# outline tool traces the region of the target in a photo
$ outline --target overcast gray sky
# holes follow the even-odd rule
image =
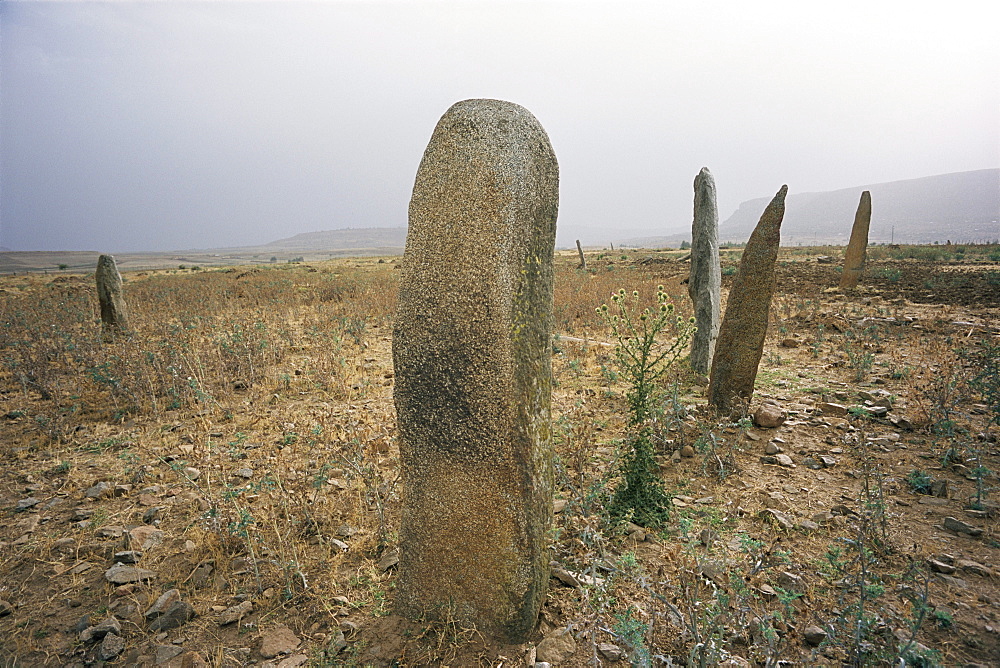
[[[526,106],[547,129],[561,166],[559,238],[602,244],[604,231],[628,229],[659,235],[690,229],[694,176],[705,165],[716,175],[722,220],[745,199],[772,195],[785,182],[793,194],[1000,166],[1000,3],[958,0],[947,3],[879,2],[578,2],[425,2],[36,2],[0,2],[0,245],[17,250],[170,250],[258,244],[304,232],[349,227],[403,226],[416,169],[436,121],[453,102],[474,97],[501,98]]]

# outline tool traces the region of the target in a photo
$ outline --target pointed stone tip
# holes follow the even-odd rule
[[[711,176],[711,173],[708,167],[702,167],[699,173],[700,176]]]

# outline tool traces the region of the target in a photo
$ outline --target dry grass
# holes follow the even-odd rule
[[[3,399],[3,497],[9,509],[27,495],[41,498],[40,525],[29,533],[18,528],[28,513],[11,513],[0,557],[0,598],[15,602],[16,612],[0,619],[0,655],[9,663],[62,665],[92,659],[94,650],[64,631],[83,614],[112,613],[122,619],[133,660],[155,644],[140,615],[161,591],[176,586],[201,615],[171,635],[215,665],[247,665],[260,631],[285,622],[298,634],[314,665],[430,665],[518,665],[530,647],[498,647],[454,623],[406,623],[391,616],[393,570],[378,566],[394,549],[398,524],[398,456],[392,400],[391,327],[396,291],[394,260],[365,259],[260,268],[125,275],[132,334],[102,341],[91,276],[5,278],[0,306],[0,395]],[[761,491],[785,491],[797,520],[841,504],[861,513],[881,489],[889,541],[871,568],[885,584],[900,585],[908,563],[949,548],[984,563],[1000,563],[997,536],[936,542],[934,506],[919,506],[903,481],[912,468],[932,468],[952,443],[932,431],[944,411],[969,445],[986,425],[973,396],[955,394],[964,369],[952,349],[991,336],[1000,298],[986,294],[982,305],[916,304],[929,293],[917,283],[900,297],[900,281],[873,279],[874,287],[851,300],[823,290],[837,282],[836,270],[796,248],[785,253],[757,392],[796,413],[781,435],[796,460],[839,447],[838,466],[822,471],[778,469],[758,462],[769,432],[758,442],[704,410],[703,387],[680,368],[660,403],[654,436],[664,484],[680,503],[670,526],[657,534],[609,524],[602,509],[616,478],[627,409],[597,307],[621,287],[651,296],[662,283],[684,317],[691,315],[680,254],[636,252],[591,254],[588,272],[576,269],[575,253],[557,257],[555,320],[556,342],[553,407],[560,500],[552,550],[562,569],[600,579],[576,589],[552,582],[537,636],[571,624],[579,644],[571,666],[602,658],[596,644],[614,641],[640,664],[658,654],[709,665],[727,652],[766,663],[780,658],[821,663],[850,657],[849,641],[816,651],[802,643],[802,629],[813,623],[837,625],[851,598],[822,568],[829,546],[875,537],[873,526],[848,515],[817,530],[789,530],[760,519]],[[997,645],[978,616],[995,613],[975,597],[992,587],[969,576],[969,590],[952,595],[934,583],[928,603],[954,613],[959,634],[926,626],[919,638],[951,661],[983,660]],[[128,544],[96,533],[100,527],[141,525],[152,507],[165,541],[142,556],[141,565],[159,574],[152,584],[114,590],[102,580],[113,554]],[[818,399],[852,403],[861,388],[887,388],[925,433],[849,416],[822,424],[810,412]],[[238,625],[218,627],[214,614],[243,598],[254,601],[255,612]],[[874,608],[882,618],[902,625],[911,613],[901,598],[884,595]],[[943,466],[933,475],[949,480],[956,515],[973,482]],[[83,492],[100,479],[133,487],[95,502],[82,501]],[[885,439],[898,432],[906,448],[864,451],[858,432]],[[804,578],[805,594],[765,593],[783,581],[782,572]],[[337,633],[345,618],[360,627],[337,653]],[[694,446],[697,456],[674,463],[670,455],[684,445]],[[996,471],[996,445],[977,450]],[[92,511],[89,525],[70,523],[77,510]],[[845,573],[856,566],[844,556],[839,566]],[[72,537],[69,553],[55,542]]]

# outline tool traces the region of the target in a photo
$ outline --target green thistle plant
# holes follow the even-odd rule
[[[651,437],[655,399],[659,389],[659,382],[685,351],[694,330],[693,321],[685,321],[678,316],[662,286],[658,286],[655,306],[640,309],[638,290],[628,295],[623,288],[611,296],[611,306],[604,304],[596,310],[608,325],[616,342],[615,358],[622,376],[630,385],[625,397],[629,407],[630,452],[625,456],[622,468],[624,482],[616,492],[609,509],[613,517],[628,519],[646,526],[660,526],[667,518],[671,502],[656,474]],[[669,331],[674,337],[666,341],[661,340]]]

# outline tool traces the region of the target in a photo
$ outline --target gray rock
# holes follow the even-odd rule
[[[109,583],[116,584],[126,584],[156,578],[156,572],[133,566],[127,566],[117,563],[105,572],[105,577]]]
[[[936,572],[946,574],[952,574],[956,571],[956,567],[954,566],[935,559],[929,558],[927,562],[931,569]]]
[[[536,648],[536,661],[545,662],[557,665],[565,661],[575,653],[576,649],[575,641],[571,633],[567,629],[563,628],[558,630],[541,641]]]
[[[467,100],[453,105],[437,123],[418,170],[409,209],[409,226],[399,285],[398,307],[392,339],[395,383],[394,393],[403,474],[400,519],[400,556],[396,603],[400,612],[415,618],[430,610],[458,610],[460,623],[473,623],[485,633],[501,632],[519,642],[530,632],[544,597],[548,578],[548,533],[552,520],[553,481],[550,431],[553,253],[558,202],[558,167],[546,133],[529,111],[511,103],[494,100]]]
[[[114,617],[109,617],[97,625],[89,627],[81,632],[79,637],[80,641],[85,643],[103,639],[107,634],[112,633],[117,635],[121,635],[121,626],[119,621]]]
[[[850,290],[856,287],[865,267],[866,261],[866,253],[871,215],[871,199],[870,192],[866,190],[862,192],[850,238],[845,255],[845,262],[839,285],[840,290]]]
[[[780,239],[780,228],[784,213],[784,202],[788,187],[783,185],[763,213],[746,246],[727,301],[726,310],[720,328],[712,364],[708,394],[709,404],[724,412],[732,412],[750,403],[766,334],[771,301],[775,285],[775,265]]]
[[[119,538],[123,535],[125,531],[124,527],[117,525],[102,526],[96,530],[95,535],[100,538]]]
[[[944,519],[944,526],[945,528],[957,533],[961,533],[976,537],[982,534],[984,530],[952,517],[949,516]]]
[[[304,654],[296,654],[285,659],[279,662],[276,668],[297,668],[300,666],[306,665],[309,661],[309,657]],[[341,650],[335,649],[336,639],[330,646],[330,648],[334,654],[338,653]]]
[[[714,178],[708,168],[703,168],[694,180],[694,214],[692,226],[691,268],[688,291],[694,306],[696,331],[693,337],[690,358],[691,367],[697,374],[708,375],[720,324],[721,286],[721,269],[718,242],[718,212],[716,200],[716,187]]]
[[[15,511],[22,512],[31,508],[39,504],[41,500],[35,497],[30,497],[21,499],[16,503],[15,507]]]
[[[814,647],[818,646],[825,641],[828,636],[827,632],[822,628],[816,625],[810,625],[804,629],[803,634],[804,639],[809,645]]]
[[[113,485],[106,481],[100,481],[85,491],[84,498],[96,499],[111,495],[113,491]]]
[[[115,552],[114,559],[117,563],[128,564],[137,564],[141,558],[143,553],[141,551],[129,550],[127,551]]]
[[[155,662],[157,666],[168,662],[172,659],[180,655],[185,651],[182,647],[175,645],[157,645],[155,648]]]
[[[261,656],[266,659],[274,658],[279,655],[284,655],[291,654],[299,645],[301,641],[288,627],[281,623],[264,633],[260,650]]]
[[[619,661],[625,658],[625,653],[619,646],[608,643],[598,643],[598,651],[604,659],[612,662]]]
[[[127,312],[123,292],[123,282],[112,255],[100,255],[95,274],[103,330],[106,336],[127,332],[129,328]]]
[[[103,661],[109,661],[114,659],[120,655],[125,649],[125,640],[120,636],[115,633],[108,633],[104,638],[100,646],[98,653],[98,658]]]
[[[794,463],[792,459],[789,455],[785,454],[778,454],[775,458],[777,462],[780,466],[787,467],[795,467]]]
[[[181,600],[181,596],[178,589],[170,589],[159,596],[153,604],[145,611],[144,616],[147,620],[153,620],[165,613],[172,605]]]
[[[778,454],[782,452],[782,448],[775,443],[771,442],[765,446],[765,453],[769,455],[774,455]]]
[[[196,613],[193,607],[188,603],[178,599],[171,604],[158,616],[149,624],[149,631],[154,632],[165,631],[179,627],[195,617]]]
[[[249,599],[236,605],[230,607],[220,614],[218,621],[219,626],[225,626],[237,622],[246,616],[252,613],[253,609],[253,603]]]
[[[8,601],[4,600],[0,600],[0,617],[3,617],[11,615],[15,609],[14,605]]]

